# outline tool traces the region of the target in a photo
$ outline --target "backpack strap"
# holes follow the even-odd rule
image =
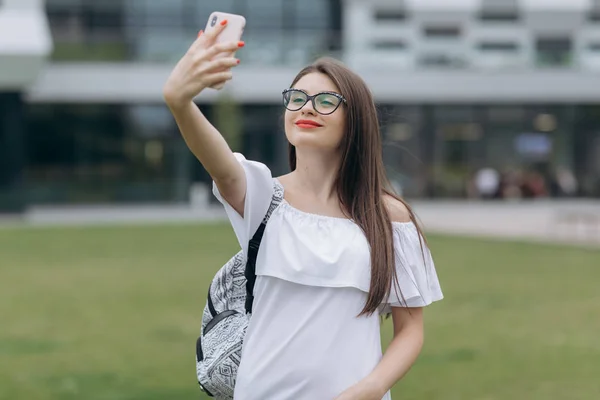
[[[283,188],[277,179],[273,179],[274,187],[274,191],[270,206],[263,220],[255,233],[249,242],[247,259],[245,268],[246,286],[246,298],[245,305],[246,313],[251,313],[254,298],[253,294],[256,278],[256,260],[261,241],[263,236],[266,225],[271,215],[283,199]]]

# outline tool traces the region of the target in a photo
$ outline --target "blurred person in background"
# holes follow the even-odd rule
[[[567,168],[563,166],[559,166],[556,170],[553,175],[553,180],[555,187],[554,191],[553,196],[562,197],[573,197],[577,195],[578,189],[578,184],[577,180],[572,171]]]
[[[257,259],[253,312],[244,341],[235,390],[235,400],[296,399],[377,400],[390,398],[390,388],[406,374],[415,361],[423,345],[423,307],[443,298],[432,257],[410,207],[391,191],[384,172],[379,124],[373,98],[363,80],[337,61],[322,59],[303,69],[282,94],[285,108],[285,133],[290,145],[291,173],[274,179],[266,166],[231,151],[223,137],[204,116],[193,102],[194,97],[209,87],[219,88],[232,78],[231,68],[239,64],[230,54],[218,59],[214,56],[238,50],[238,43],[214,44],[221,27],[199,37],[175,67],[164,87],[164,97],[188,146],[212,177],[214,194],[223,204],[242,249],[247,252],[248,242],[264,218],[276,187],[284,192],[284,199],[274,211],[266,227]],[[381,351],[380,316],[390,313],[393,319],[394,339],[383,356]]]
[[[546,180],[540,172],[536,171],[529,171],[524,174],[524,177],[522,182],[521,191],[524,198],[530,199],[546,197],[548,194],[548,190]]]
[[[475,175],[474,179],[475,187],[480,198],[488,200],[496,198],[500,188],[500,175],[498,171],[490,167],[479,169]]]
[[[522,192],[521,188],[522,186],[523,174],[521,170],[515,169],[509,169],[502,174],[501,182],[500,187],[500,197],[504,199],[513,200],[522,198]]]

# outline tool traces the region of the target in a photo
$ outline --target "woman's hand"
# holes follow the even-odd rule
[[[385,393],[381,391],[381,389],[374,384],[366,381],[362,381],[349,388],[335,398],[334,400],[380,400],[384,397]]]
[[[230,55],[243,46],[243,42],[216,43],[216,38],[225,27],[225,25],[220,25],[206,34],[201,34],[177,64],[171,73],[163,89],[163,95],[170,108],[185,105],[207,87],[218,89],[222,88],[225,83],[232,78],[231,68],[239,64],[239,60]],[[226,54],[217,58],[222,53]]]

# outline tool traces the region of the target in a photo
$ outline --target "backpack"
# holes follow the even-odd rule
[[[201,333],[196,343],[196,369],[198,382],[202,391],[211,397],[222,399],[233,399],[233,395],[238,368],[240,364],[243,341],[252,311],[253,295],[254,284],[256,279],[255,268],[256,258],[264,230],[271,214],[283,199],[283,188],[274,179],[274,192],[270,206],[261,224],[252,238],[249,242],[247,260],[242,251],[234,255],[216,274],[210,284],[207,301],[203,312],[201,329]]]

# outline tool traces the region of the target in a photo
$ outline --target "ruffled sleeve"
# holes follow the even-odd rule
[[[392,307],[424,307],[436,301],[443,300],[443,296],[431,253],[429,249],[413,223],[393,223],[394,238],[395,264],[399,286],[393,283],[389,298],[382,304],[384,313],[390,312]]]
[[[247,184],[244,207],[244,217],[240,216],[236,210],[222,197],[215,183],[213,181],[213,194],[223,205],[241,247],[245,255],[247,255],[248,247],[248,243],[260,225],[266,214],[270,206],[274,190],[272,176],[271,172],[267,166],[261,163],[247,160],[241,153],[233,153],[244,169]]]

